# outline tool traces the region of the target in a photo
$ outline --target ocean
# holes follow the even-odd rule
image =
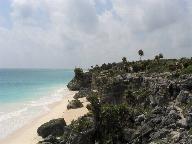
[[[41,69],[0,69],[0,139],[5,138],[5,137],[35,118],[49,111],[48,105],[61,100],[68,92],[66,85],[73,78],[74,74],[73,70],[63,70]]]

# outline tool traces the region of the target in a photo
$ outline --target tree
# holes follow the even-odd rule
[[[156,59],[158,61],[159,59],[159,55],[156,55],[155,57],[155,61]]]
[[[155,60],[159,63],[160,59],[164,58],[163,57],[163,54],[159,53],[161,54],[155,56]]]
[[[162,59],[163,58],[163,54],[161,52],[159,55],[159,59]]]
[[[123,63],[127,63],[127,61],[126,57],[123,57],[122,59]]]
[[[141,58],[144,54],[144,53],[142,49],[141,48],[138,52],[138,53],[140,57],[140,61],[141,59]]]

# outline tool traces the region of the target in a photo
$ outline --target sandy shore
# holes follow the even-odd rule
[[[0,141],[0,144],[36,144],[42,138],[37,135],[37,128],[44,123],[47,122],[52,119],[62,118],[62,116],[65,120],[67,124],[71,124],[70,123],[73,119],[77,119],[78,117],[82,116],[88,112],[88,111],[85,106],[86,106],[88,102],[87,102],[85,98],[80,99],[83,103],[84,107],[82,108],[69,110],[68,111],[66,107],[68,103],[68,101],[72,100],[74,95],[77,92],[72,92],[60,102],[54,104],[50,106],[51,108],[51,110],[47,113],[37,118],[22,128],[16,131],[12,134],[5,138],[4,140]]]

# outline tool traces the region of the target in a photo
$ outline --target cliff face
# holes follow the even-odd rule
[[[60,141],[55,137],[58,141],[57,144],[67,144],[71,143],[82,144],[93,144],[98,143],[102,144],[106,143],[111,144],[133,144],[164,143],[177,144],[184,143],[188,144],[192,143],[192,63],[192,59],[181,59],[179,60],[145,61],[133,62],[126,62],[109,64],[105,64],[100,67],[98,66],[91,69],[87,73],[77,72],[80,73],[80,79],[77,75],[67,86],[72,90],[80,90],[80,91],[76,98],[86,96],[88,101],[92,104],[87,106],[90,112],[89,114],[75,121],[70,125],[64,127],[64,133]]]
[[[91,73],[87,72],[88,73],[82,73],[82,76],[78,78],[76,77],[75,77],[69,82],[67,86],[70,90],[75,91],[80,91],[78,90],[89,88],[90,90],[91,86],[91,83],[92,77]]]

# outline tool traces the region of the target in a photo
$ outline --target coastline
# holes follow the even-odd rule
[[[86,108],[87,103],[85,98],[83,98],[79,99],[83,102],[84,107],[77,109],[73,109],[67,110],[67,107],[68,101],[72,100],[76,92],[72,91],[70,91],[68,95],[63,98],[60,102],[56,102],[52,104],[49,105],[50,111],[45,114],[44,114],[33,120],[32,121],[21,128],[17,130],[5,138],[6,139],[0,140],[0,143],[3,144],[34,144],[38,143],[41,139],[42,138],[37,135],[37,131],[38,127],[47,122],[51,120],[51,119],[64,118],[67,124],[70,124],[71,121],[78,118],[78,117],[82,116],[88,112],[88,111]]]

